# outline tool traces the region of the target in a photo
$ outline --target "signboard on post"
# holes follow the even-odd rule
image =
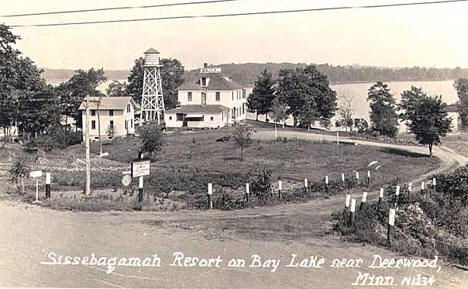
[[[139,161],[141,162],[136,162],[132,163],[131,168],[132,178],[150,175],[150,161]]]
[[[38,178],[42,176],[42,171],[31,171],[30,173],[30,177],[34,178]]]

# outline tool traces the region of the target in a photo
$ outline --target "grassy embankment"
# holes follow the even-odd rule
[[[152,163],[152,175],[145,178],[145,191],[151,195],[144,208],[152,210],[161,210],[200,207],[204,206],[206,187],[209,182],[214,184],[218,196],[223,191],[237,198],[241,198],[246,183],[263,167],[272,170],[272,181],[276,191],[279,178],[283,181],[283,190],[285,194],[303,186],[303,181],[306,177],[311,185],[322,184],[325,176],[329,176],[331,184],[338,191],[345,189],[331,183],[340,183],[341,173],[347,174],[348,184],[354,177],[355,171],[360,171],[361,181],[366,175],[370,161],[379,161],[381,168],[377,171],[372,171],[372,188],[377,188],[396,178],[407,180],[429,171],[438,166],[439,159],[392,149],[294,140],[268,141],[254,141],[251,147],[246,149],[244,162],[239,159],[239,151],[232,142],[216,142],[216,139],[231,134],[231,129],[204,131],[167,134],[165,147]],[[121,183],[122,171],[129,169],[129,163],[136,158],[139,145],[139,139],[118,139],[112,143],[104,145],[104,151],[110,153],[106,160],[93,155],[92,164],[97,170],[92,172],[92,185],[95,192],[92,197],[85,197],[78,193],[68,192],[82,190],[84,185],[83,165],[75,159],[85,160],[82,146],[76,146],[60,151],[51,152],[46,155],[48,162],[42,169],[53,173],[53,198],[45,202],[45,205],[61,209],[80,209],[97,210],[104,209],[131,210],[133,206],[135,195],[123,194]],[[314,196],[302,197],[290,199],[290,201],[310,199]],[[355,185],[348,185],[346,189],[351,189]],[[98,151],[94,144],[93,151]]]
[[[468,266],[468,167],[458,168],[455,172],[436,175],[436,187],[426,187],[424,191],[416,193],[409,193],[408,186],[404,184],[398,198],[395,194],[395,185],[386,187],[386,193],[382,204],[374,203],[364,206],[362,210],[357,210],[354,224],[350,223],[349,211],[341,210],[333,214],[335,224],[334,229],[343,235],[345,239],[357,242],[364,242],[384,246],[390,246],[392,250],[405,254],[432,258],[436,255],[443,256],[450,260]],[[389,208],[394,206],[398,200],[393,237],[393,241],[388,245],[387,233]]]

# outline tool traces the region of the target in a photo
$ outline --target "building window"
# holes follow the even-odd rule
[[[169,116],[169,120],[172,120],[172,116]]]
[[[113,117],[112,116],[114,115],[114,111],[113,110],[109,110],[109,116]]]
[[[210,120],[213,121],[214,119],[214,117],[210,117]]]
[[[91,116],[95,116],[96,114],[96,110],[91,110]]]
[[[220,100],[220,92],[216,92],[216,101],[219,102]]]
[[[125,129],[128,129],[128,120],[125,120]]]
[[[192,92],[188,92],[187,99],[187,101],[191,102],[192,100]]]
[[[201,86],[207,86],[207,82],[205,77],[201,78]]]
[[[112,120],[110,120],[110,127],[113,128],[114,126],[114,121]]]
[[[131,119],[131,128],[133,128],[133,119]]]
[[[131,111],[131,107],[129,103],[127,106],[127,112],[130,113]]]
[[[91,130],[95,130],[96,128],[96,122],[97,121],[93,120],[91,122]]]
[[[183,121],[184,117],[182,113],[178,113],[177,115],[176,113],[177,121]]]
[[[234,101],[234,91],[232,91],[232,101]]]

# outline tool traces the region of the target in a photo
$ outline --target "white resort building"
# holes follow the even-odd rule
[[[100,131],[101,139],[110,139],[114,137],[121,137],[135,134],[135,103],[131,97],[102,97],[99,101],[99,97],[90,97],[89,103],[90,115],[90,131],[89,131],[91,140],[98,140]],[[82,114],[83,132],[83,136],[84,138],[86,127],[86,105],[84,101],[79,108]]]
[[[177,128],[181,127],[196,128],[218,128],[236,123],[246,119],[247,108],[246,104],[248,95],[251,93],[251,87],[243,86],[235,82],[228,76],[221,73],[221,68],[209,67],[205,64],[199,73],[185,75],[185,82],[178,89],[178,101],[180,106],[165,112],[164,119],[167,128]]]

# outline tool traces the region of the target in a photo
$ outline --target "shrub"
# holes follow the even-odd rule
[[[141,129],[141,134],[140,132],[142,142],[140,150],[145,153],[147,153],[152,157],[154,153],[158,152],[161,150],[164,143],[164,136],[160,126],[154,123],[150,123]]]
[[[268,168],[264,168],[259,171],[257,171],[257,174],[250,179],[250,189],[252,194],[261,200],[264,200],[270,196],[272,187],[271,180],[272,171]]]

